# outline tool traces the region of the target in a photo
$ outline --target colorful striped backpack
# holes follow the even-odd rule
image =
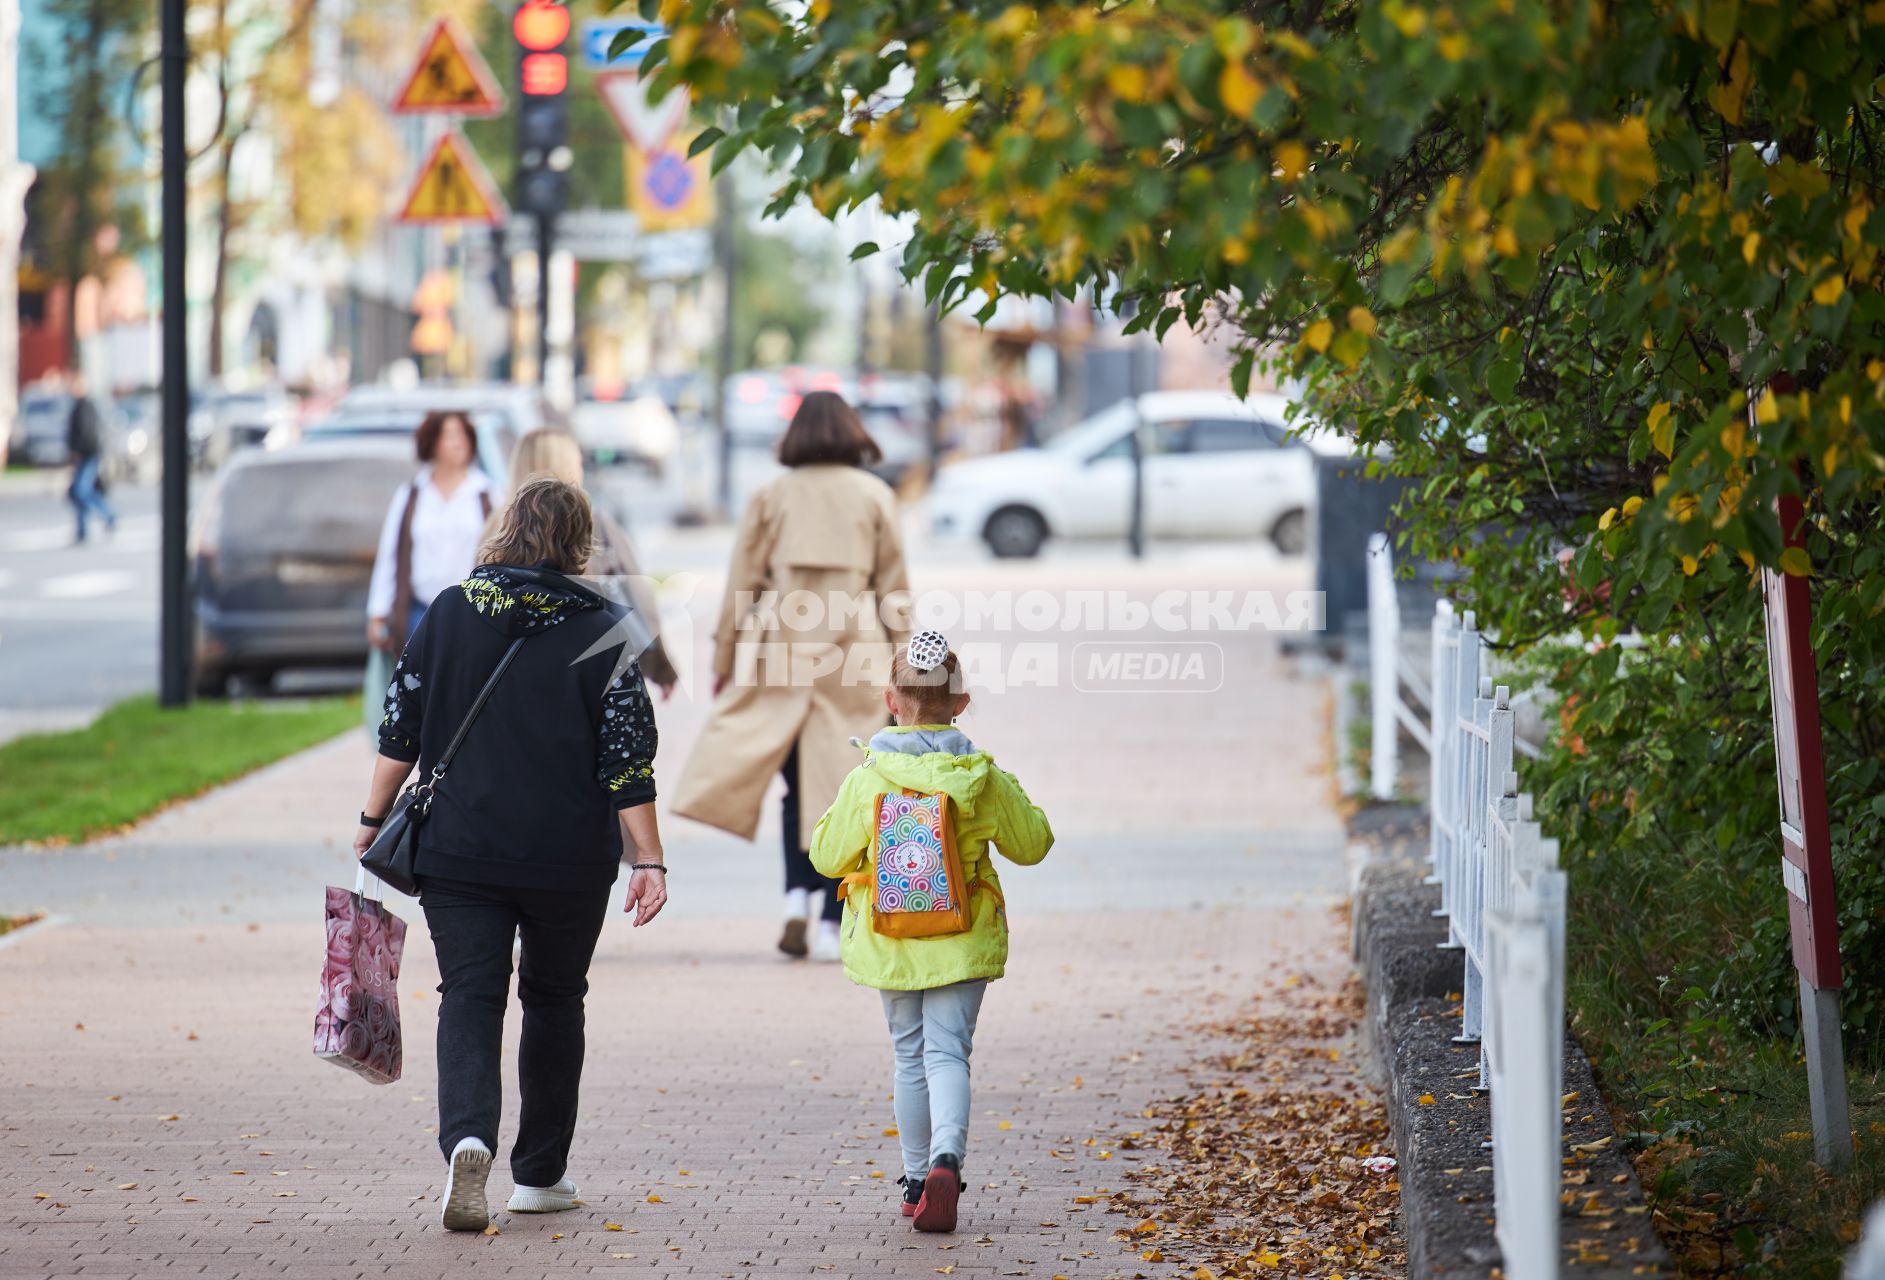
[[[870,862],[873,928],[881,935],[896,938],[932,937],[965,932],[971,925],[968,884],[956,845],[951,800],[945,792],[928,793],[899,789],[880,795]]]

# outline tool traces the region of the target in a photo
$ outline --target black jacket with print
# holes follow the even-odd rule
[[[624,651],[623,608],[548,567],[484,566],[433,602],[402,655],[386,693],[379,751],[430,771],[508,646],[517,636],[528,636],[474,724],[441,783],[420,840],[417,873],[485,884],[572,890],[605,887],[615,879],[622,847],[615,810],[653,801],[657,734],[652,707],[634,654]]]

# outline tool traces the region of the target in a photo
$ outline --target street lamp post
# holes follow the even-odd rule
[[[187,296],[185,274],[187,218],[184,95],[188,56],[185,29],[186,0],[161,0],[162,198],[162,397],[160,701],[165,708],[181,707],[188,702],[191,625],[186,587],[186,527],[188,511],[188,448]]]

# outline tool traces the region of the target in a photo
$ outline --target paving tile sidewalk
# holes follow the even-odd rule
[[[659,1275],[1118,1276],[1157,1272],[1113,1241],[1104,1199],[1137,1154],[1107,1144],[1210,1047],[1190,1028],[1241,1003],[1281,969],[1332,978],[1345,964],[1345,937],[1326,909],[1344,890],[1342,831],[1330,808],[1325,686],[1294,674],[1265,637],[1231,653],[1238,695],[1172,715],[1058,693],[992,699],[972,727],[1050,808],[1061,840],[1047,864],[1009,877],[1015,960],[989,996],[977,1038],[975,1111],[962,1230],[953,1237],[916,1237],[897,1214],[888,1047],[876,994],[849,986],[835,967],[788,963],[771,951],[774,854],[676,826],[668,831],[677,898],[669,916],[640,932],[612,920],[593,971],[583,1121],[572,1163],[588,1204],[569,1215],[497,1215],[498,1235],[465,1237],[438,1229],[432,1035],[436,972],[415,903],[394,906],[413,926],[400,988],[408,1042],[405,1081],[377,1089],[311,1058],[308,1049],[321,940],[317,886],[346,875],[347,855],[321,824],[355,806],[367,754],[359,738],[341,739],[104,845],[60,854],[0,853],[0,880],[28,879],[75,921],[0,952],[0,1276],[412,1277],[628,1270]],[[693,729],[677,705],[663,759],[678,764]],[[509,1190],[502,1152],[491,1185],[496,1204]],[[1068,736],[1086,744],[1080,768],[1066,762]]]

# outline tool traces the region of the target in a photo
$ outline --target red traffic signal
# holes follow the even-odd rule
[[[521,68],[521,86],[523,94],[531,96],[551,96],[563,93],[568,83],[567,57],[560,53],[529,53],[523,58]]]
[[[547,0],[526,0],[516,11],[513,18],[513,31],[517,42],[527,50],[545,52],[558,49],[568,36],[571,25],[570,15],[564,5]]]

